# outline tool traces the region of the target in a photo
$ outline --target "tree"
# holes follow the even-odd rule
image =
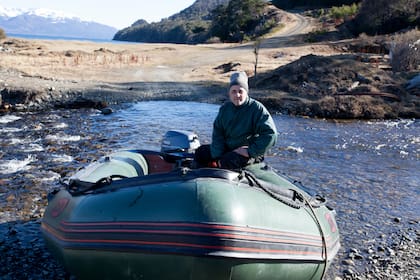
[[[261,0],[232,0],[226,5],[222,5],[215,9],[212,14],[212,23],[210,29],[210,33],[214,36],[218,37],[225,42],[240,42],[250,37],[255,37],[254,31],[261,22],[264,15],[264,9],[267,5],[265,1]]]
[[[397,72],[404,71],[417,71],[420,64],[420,31],[413,29],[413,30],[403,33],[395,35],[391,43],[390,52],[390,58],[392,70]]]
[[[344,20],[353,17],[357,14],[358,10],[358,8],[357,4],[353,3],[352,5],[342,5],[341,7],[333,6],[330,10],[329,14],[336,20]]]
[[[254,68],[254,87],[256,87],[257,83],[257,70],[258,66],[259,52],[261,46],[262,40],[264,38],[258,38],[254,43],[254,55],[255,59]]]
[[[363,0],[359,12],[352,23],[350,28],[354,34],[365,33],[369,35],[382,34],[387,34],[395,32],[405,28],[419,24],[420,10],[420,0],[395,0],[391,1],[387,0]]]

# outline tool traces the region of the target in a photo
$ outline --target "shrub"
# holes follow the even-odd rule
[[[305,41],[309,43],[319,42],[321,40],[322,36],[328,33],[328,30],[321,28],[322,29],[317,29],[308,33],[306,36]]]
[[[397,72],[404,71],[418,70],[420,63],[420,31],[415,29],[408,32],[397,35],[394,36],[392,41],[390,45],[390,59],[392,70]]]
[[[330,11],[329,13],[331,17],[337,20],[341,19],[346,19],[354,17],[357,13],[359,8],[357,4],[353,3],[352,5],[343,5],[340,7],[333,6]]]
[[[264,16],[264,9],[266,6],[266,2],[259,0],[232,0],[225,6],[220,6],[212,11],[212,24],[210,28],[210,32],[212,36],[215,36],[220,38],[222,42],[240,42],[254,38],[266,32],[265,28],[270,28],[273,23],[272,21],[265,21]]]

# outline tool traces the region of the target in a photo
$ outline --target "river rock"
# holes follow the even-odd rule
[[[410,80],[408,82],[406,88],[409,89],[419,88],[420,90],[420,74],[418,74],[418,75],[414,77]]]
[[[101,113],[105,115],[108,115],[113,113],[113,109],[109,107],[105,107],[105,108],[100,109]]]

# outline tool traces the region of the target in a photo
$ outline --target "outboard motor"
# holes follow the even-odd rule
[[[178,130],[171,130],[166,132],[162,140],[161,147],[161,152],[166,155],[166,159],[170,161],[185,160],[191,160],[195,151],[200,145],[200,143],[197,134],[188,131]]]
[[[193,153],[200,145],[198,137],[195,133],[187,131],[179,130],[171,130],[166,132],[163,138],[161,146],[161,152],[168,153],[178,153],[176,152]]]

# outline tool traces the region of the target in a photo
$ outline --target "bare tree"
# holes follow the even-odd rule
[[[254,85],[255,89],[257,85],[257,76],[258,60],[259,52],[261,45],[262,40],[261,38],[257,38],[254,42],[254,54],[255,58],[254,67]]]
[[[408,32],[400,34],[394,36],[392,41],[390,45],[390,57],[392,70],[397,72],[402,71],[415,71],[419,69],[420,61],[420,31],[414,29]]]
[[[0,28],[0,39],[5,39],[6,38],[6,34],[3,29]]]

